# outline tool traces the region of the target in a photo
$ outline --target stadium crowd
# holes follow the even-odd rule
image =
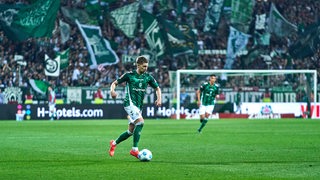
[[[89,68],[88,60],[89,56],[84,40],[76,25],[70,23],[71,27],[71,33],[70,38],[64,45],[61,41],[59,31],[54,31],[53,36],[49,38],[31,38],[22,42],[15,42],[11,40],[0,29],[0,88],[15,86],[23,86],[28,87],[28,79],[43,79],[49,81],[59,87],[72,86],[95,86],[102,87],[109,86],[111,82],[126,71],[132,68],[130,65],[121,62],[122,55],[137,55],[148,45],[144,36],[141,32],[133,39],[127,38],[120,30],[116,29],[108,18],[104,17],[100,17],[100,25],[104,37],[119,44],[115,50],[120,59],[118,64],[106,67],[107,71],[101,72]],[[225,50],[227,47],[229,23],[227,19],[222,17],[216,35],[204,34],[203,29],[206,10],[210,1],[208,0],[188,0],[187,7],[179,18],[175,10],[168,14],[168,18],[176,19],[183,22],[188,22],[193,28],[197,30],[197,37],[200,50]],[[305,27],[319,20],[320,2],[312,0],[291,1],[281,0],[256,0],[253,15],[264,13],[268,14],[272,2],[274,3],[282,15],[290,22],[298,26],[300,31],[303,31]],[[190,67],[190,62],[185,60],[184,56],[173,58],[168,56],[157,61],[156,67],[151,68],[150,70],[160,83],[162,87],[170,87],[169,72],[179,69],[223,69],[226,57],[224,54],[199,54],[192,67]],[[318,69],[318,77],[320,80],[320,49],[318,48],[314,56],[303,59],[295,59],[284,56],[279,56],[275,55],[272,59],[271,64],[268,65],[262,57],[258,57],[249,63],[245,64],[241,62],[241,57],[237,57],[233,65],[232,69]],[[58,78],[47,77],[44,73],[44,59],[45,53],[54,58],[56,52],[70,48],[69,66],[61,72]],[[288,46],[298,37],[294,36],[279,38],[271,35],[270,46],[267,47],[268,53],[277,52],[288,53]],[[85,0],[61,0],[61,6],[85,9]],[[144,7],[149,7],[148,11],[156,14],[159,10],[159,3],[146,0]],[[123,0],[111,3],[109,9],[111,10],[136,1],[132,0]],[[275,86],[287,80],[293,87],[298,87],[298,82],[293,79],[275,79],[271,84]],[[23,55],[27,62],[27,66],[21,66],[17,64],[13,57],[18,54]],[[244,86],[246,82],[232,79],[225,84],[226,87]],[[1,3],[6,4],[23,3],[28,5],[28,0],[2,0]],[[261,79],[258,78],[248,81],[250,86],[261,86]],[[64,19],[63,15],[59,11],[56,23],[60,19]],[[193,83],[195,77],[191,75],[188,83]],[[193,18],[186,18],[188,14],[194,14]],[[254,40],[250,40],[248,47],[252,46]]]

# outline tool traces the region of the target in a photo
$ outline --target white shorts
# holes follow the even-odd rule
[[[137,119],[142,117],[142,116],[141,112],[139,108],[133,105],[129,105],[131,106],[124,107],[125,110],[130,117],[129,119],[128,117],[129,123],[129,124],[134,123],[135,119],[136,121]]]
[[[204,106],[206,105],[200,105],[199,110],[199,115],[204,115],[205,113],[212,114],[212,113],[214,109],[214,105],[210,105]]]
[[[55,112],[55,104],[49,104],[49,111],[51,112]]]

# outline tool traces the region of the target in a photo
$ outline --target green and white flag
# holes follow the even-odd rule
[[[167,44],[170,48],[166,51],[175,57],[181,55],[188,54],[192,54],[197,55],[199,47],[198,49],[197,39],[195,33],[193,32],[191,27],[187,24],[179,23],[163,19],[163,18],[159,17],[159,22],[162,26],[166,34],[167,38]]]
[[[109,41],[104,38],[103,38],[100,27],[98,26],[80,24],[76,19],[76,22],[84,39],[85,39],[87,49],[90,55],[90,60],[89,64],[91,69],[95,69],[100,65],[104,66],[116,64],[119,62],[119,58],[115,52],[111,47]]]
[[[265,17],[268,16],[264,13],[265,14],[258,14],[254,16],[256,16],[255,21],[255,30],[264,30],[265,28],[267,18]]]
[[[122,31],[126,36],[130,38],[134,38],[135,36],[136,29],[137,25],[137,20],[139,8],[139,2],[134,2],[134,3],[127,5],[112,11],[110,14],[113,19],[114,25]]]
[[[254,38],[254,46],[260,46],[258,45],[266,46],[270,45],[270,35],[271,37],[270,33],[266,32],[262,34],[258,33],[260,32],[255,31]]]
[[[76,20],[77,20],[81,23],[88,23],[90,21],[90,17],[86,11],[82,9],[67,7],[68,6],[64,6],[60,8],[62,9],[61,10],[62,14],[64,17],[65,18],[74,24],[75,24]]]
[[[219,21],[220,21],[220,17],[224,2],[224,0],[211,0],[208,7],[206,14],[205,21],[205,25],[203,31],[206,32],[215,32],[218,27]]]
[[[47,90],[49,86],[49,83],[45,81],[32,79],[29,79],[29,84],[31,85],[32,89],[41,94],[46,94]]]
[[[57,53],[57,56],[60,56],[60,70],[62,70],[68,67],[69,65],[69,47],[67,50],[60,52]]]
[[[287,21],[280,13],[276,8],[274,4],[272,3],[270,10],[268,25],[268,32],[270,33],[274,33],[276,36],[281,37],[289,36],[292,32],[293,33],[297,32],[297,26]]]
[[[1,26],[5,33],[6,33],[7,37],[15,41],[22,41],[32,37],[51,37],[55,26],[55,22],[58,10],[60,6],[60,0],[39,0],[33,4],[23,7],[20,9],[8,9],[1,13],[0,20]],[[5,19],[2,15],[6,15]]]
[[[320,43],[320,22],[313,24],[306,27],[305,32],[298,36],[300,37],[289,47],[289,51],[290,55],[294,58],[298,58],[302,59],[307,57],[311,57],[312,56],[319,51]]]
[[[68,41],[70,37],[70,33],[71,29],[69,24],[61,20],[59,20],[60,28],[60,33],[61,41],[63,44]]]
[[[252,17],[253,9],[255,2],[255,0],[232,0],[231,9],[232,7],[231,22],[232,26],[243,32],[248,32],[250,23],[251,23]]]
[[[58,77],[60,74],[60,56],[58,56],[54,59],[51,59],[46,53],[45,56],[45,75],[47,76],[51,76]]]
[[[146,11],[142,11],[141,14],[143,28],[145,37],[149,46],[151,51],[156,53],[155,54],[156,59],[158,59],[165,55],[166,50],[164,32],[163,32],[160,30],[159,23],[154,16]]]
[[[244,33],[230,26],[230,31],[228,39],[227,53],[226,58],[226,62],[224,68],[227,69],[231,69],[232,67],[232,65],[237,54],[238,53],[246,48],[250,35]]]

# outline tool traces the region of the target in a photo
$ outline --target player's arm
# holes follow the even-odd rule
[[[124,74],[118,79],[113,82],[112,83],[110,87],[110,93],[112,98],[115,99],[117,96],[117,92],[116,94],[115,89],[117,85],[122,83],[128,80],[128,76],[127,74],[129,73],[126,73]]]
[[[217,99],[220,98],[220,85],[216,84],[214,85],[217,87],[215,99],[216,97]]]
[[[162,102],[162,95],[160,87],[158,87],[155,89],[156,91],[157,100],[155,102],[156,106],[161,106]]]
[[[112,83],[110,87],[110,94],[113,99],[115,99],[117,97],[117,93],[115,91],[116,86],[118,85],[118,81],[116,80],[113,82]]]
[[[197,105],[200,106],[201,102],[201,101],[200,97],[201,91],[199,88],[196,92],[197,101]]]

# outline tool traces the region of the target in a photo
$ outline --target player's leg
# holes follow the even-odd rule
[[[133,133],[135,127],[134,123],[130,117],[129,114],[127,117],[129,122],[128,123],[128,130],[119,135],[119,137],[115,140],[111,140],[110,143],[109,155],[112,156],[114,156],[114,152],[117,144],[121,143],[121,142],[126,140],[127,139],[134,134]]]
[[[202,130],[206,125],[208,121],[208,119],[212,112],[214,108],[214,106],[212,105],[208,105],[210,106],[205,106],[205,111],[204,115],[200,116],[202,121],[200,126],[198,130],[199,134]]]
[[[131,136],[133,135],[133,130],[135,125],[131,123],[128,125],[128,130],[124,132],[121,134],[120,135],[115,141],[115,145],[116,144],[122,143],[121,142],[126,140],[127,139]]]
[[[134,131],[133,136],[133,150],[138,150],[138,145],[140,138],[141,132],[143,128],[144,124],[144,120],[142,117],[138,119],[135,122],[135,124],[136,122]]]
[[[200,105],[199,109],[200,121],[200,126],[197,131],[200,133],[202,130],[202,128],[205,126],[203,124],[205,120],[205,106],[201,105]]]
[[[50,120],[54,120],[54,108],[55,108],[54,104],[49,104],[49,114]]]
[[[131,150],[130,153],[133,156],[138,157],[139,150],[138,149],[138,145],[140,138],[141,132],[143,128],[144,124],[144,120],[142,116],[141,112],[139,108],[133,105],[126,108],[128,109],[126,110],[130,116],[131,120],[131,122],[134,122],[135,126],[134,125],[133,136],[133,145]]]
[[[57,119],[58,120],[59,119],[57,115],[57,111],[55,106],[54,105],[53,113],[53,117]]]
[[[200,133],[208,121],[208,119],[207,119],[205,114],[201,114],[203,115],[200,115],[200,127],[198,129],[199,134]]]

